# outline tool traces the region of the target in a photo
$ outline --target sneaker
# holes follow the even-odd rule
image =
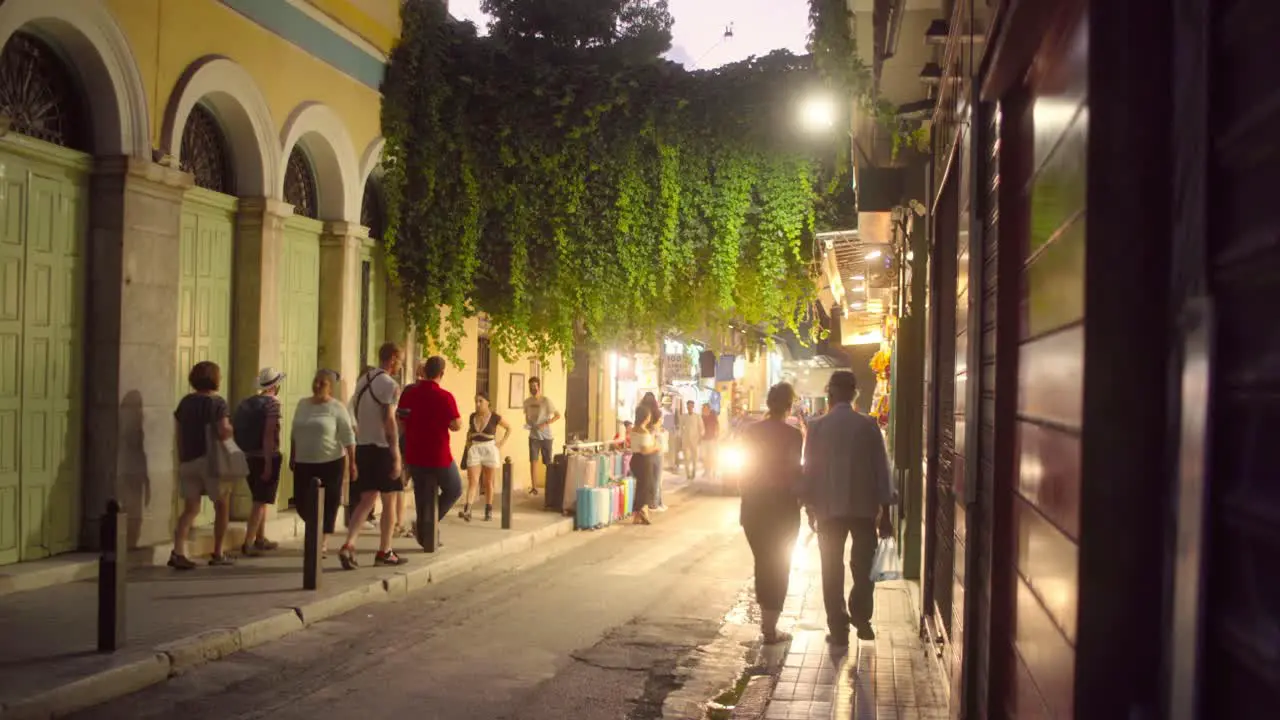
[[[858,639],[862,641],[874,641],[877,637],[869,624],[865,625],[856,627],[856,634]]]
[[[175,552],[171,552],[167,565],[176,570],[191,570],[195,568],[196,564],[184,555],[180,555]]]
[[[256,545],[250,545],[246,544],[241,546],[241,555],[245,557],[257,557],[262,555],[262,551],[257,548]]]
[[[261,551],[270,551],[278,549],[280,543],[264,538],[260,538],[254,542],[254,549]]]
[[[211,555],[208,565],[211,566],[230,566],[234,565],[234,559],[226,553]]]
[[[669,509],[665,504],[661,504],[656,507],[652,508],[653,511],[660,512],[665,512]]]
[[[407,562],[396,554],[394,550],[384,552],[378,552],[375,556],[375,566],[396,566],[404,564]]]
[[[344,570],[356,570],[359,566],[354,549],[349,546],[344,546],[339,551],[338,556]]]
[[[472,518],[471,512],[468,506],[464,508],[464,509],[458,512],[458,516],[466,522],[470,522]]]
[[[492,505],[486,505],[484,512],[484,521],[492,521],[493,517],[492,516]]]

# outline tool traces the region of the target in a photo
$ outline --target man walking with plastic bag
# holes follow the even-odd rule
[[[827,639],[831,645],[848,645],[850,625],[856,629],[859,640],[872,640],[876,637],[871,626],[874,604],[874,581],[872,575],[879,537],[892,537],[890,506],[895,500],[884,441],[876,421],[852,408],[858,390],[854,373],[839,370],[832,375],[828,388],[830,412],[810,422],[806,443],[801,498],[808,511],[811,525],[818,536],[822,567],[823,593],[829,632]],[[846,600],[844,593],[845,545],[851,537],[852,546],[848,561],[854,584]]]

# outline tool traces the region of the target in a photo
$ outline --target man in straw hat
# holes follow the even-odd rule
[[[249,468],[247,482],[253,502],[241,551],[243,555],[252,557],[276,548],[279,544],[266,538],[265,530],[267,507],[276,503],[282,463],[280,436],[281,432],[281,405],[278,393],[286,375],[271,367],[265,367],[258,374],[256,394],[244,400],[237,406],[233,421],[235,442],[245,454]]]

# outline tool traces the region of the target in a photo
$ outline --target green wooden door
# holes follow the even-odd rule
[[[366,365],[377,365],[377,353],[382,344],[388,340],[386,335],[387,291],[387,273],[386,266],[381,248],[366,244],[361,251],[362,263],[369,263],[368,306],[362,309],[366,316],[361,321],[368,324],[361,352],[362,356],[357,367],[358,371],[362,371]]]
[[[22,138],[20,148],[0,150],[0,564],[36,559],[76,549],[79,539],[83,377],[84,257],[86,157]]]
[[[282,327],[281,368],[288,376],[281,389],[282,415],[282,433],[287,437],[292,424],[293,413],[299,402],[310,395],[310,385],[318,366],[320,243],[321,223],[301,216],[287,220],[284,238],[279,289]],[[293,493],[293,477],[286,464],[282,472],[278,507],[285,508]]]
[[[222,371],[222,395],[229,396],[231,373],[231,301],[235,198],[193,187],[184,197],[180,244],[179,316],[175,400],[190,392],[187,382],[188,373],[195,363],[207,360],[217,363]],[[213,503],[206,497],[196,524],[207,524],[213,521]],[[183,499],[175,495],[175,509],[180,513]]]

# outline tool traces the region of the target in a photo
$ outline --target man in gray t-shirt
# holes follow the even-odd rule
[[[543,396],[540,380],[536,376],[528,382],[530,396],[522,403],[525,417],[525,426],[529,431],[529,451],[531,468],[530,481],[530,494],[537,494],[537,468],[539,457],[545,467],[549,467],[552,462],[552,452],[554,435],[549,425],[561,419],[561,415],[549,398]]]

